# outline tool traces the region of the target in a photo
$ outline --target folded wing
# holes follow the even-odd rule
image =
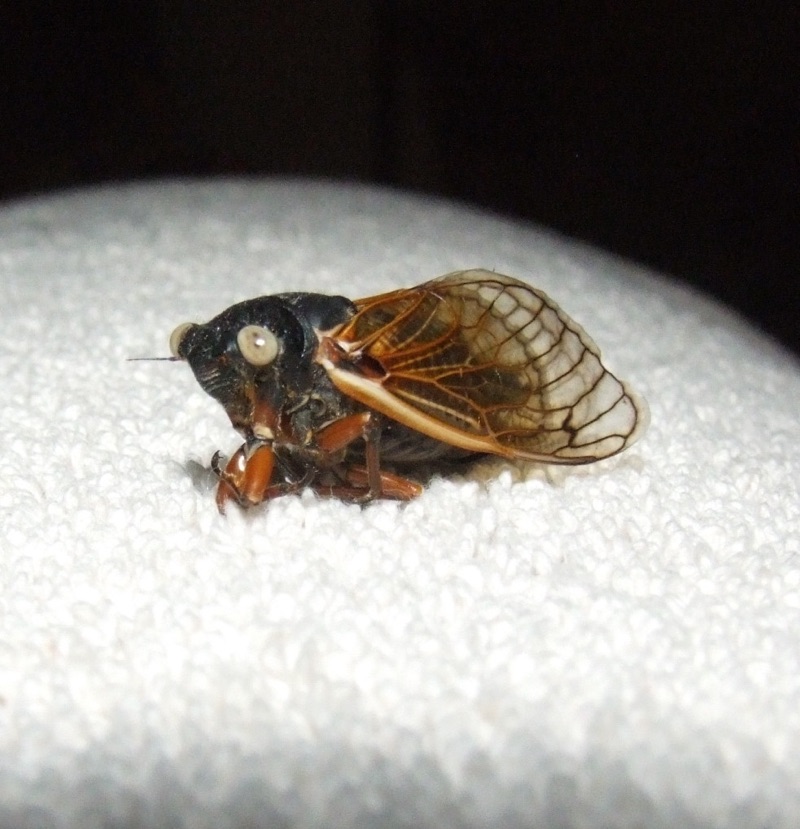
[[[586,463],[614,455],[632,444],[646,427],[647,411],[644,402],[602,366],[599,349],[587,334],[542,292],[510,277],[479,269],[452,273],[413,288],[356,301],[357,314],[344,325],[323,335],[336,349],[320,349],[321,361],[336,386],[344,393],[414,429],[449,444],[480,452],[558,463]]]

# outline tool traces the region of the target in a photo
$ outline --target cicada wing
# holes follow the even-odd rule
[[[335,385],[344,393],[414,429],[446,443],[475,451],[559,463],[584,463],[615,455],[635,441],[646,426],[646,404],[602,366],[599,350],[589,336],[544,293],[511,277],[483,270],[453,272],[419,286],[356,301],[357,312],[347,323],[324,335],[329,347],[320,349],[321,359]]]

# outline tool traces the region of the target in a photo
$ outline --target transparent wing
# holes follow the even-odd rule
[[[515,279],[482,269],[451,273],[419,286],[357,301],[357,314],[345,324],[323,336],[329,339],[322,362],[337,387],[346,394],[420,432],[450,444],[481,452],[561,463],[586,463],[613,455],[631,445],[646,427],[647,410],[643,401],[602,366],[599,350],[587,334],[541,291]]]

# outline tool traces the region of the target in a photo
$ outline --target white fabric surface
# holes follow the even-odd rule
[[[541,231],[447,204],[379,190],[314,183],[224,181],[111,188],[20,202],[0,209],[0,436],[4,469],[0,488],[0,826],[234,827],[303,826],[791,827],[800,825],[800,427],[800,373],[796,362],[717,305],[624,263]],[[217,515],[209,487],[193,481],[185,465],[239,445],[220,407],[201,392],[185,364],[125,362],[125,357],[166,355],[169,331],[185,319],[205,320],[235,301],[288,288],[360,296],[413,284],[454,269],[481,266],[518,276],[548,291],[599,342],[607,365],[648,399],[653,422],[641,442],[620,457],[592,466],[553,470],[489,460],[462,477],[435,480],[417,502],[359,507],[291,496],[248,514]]]

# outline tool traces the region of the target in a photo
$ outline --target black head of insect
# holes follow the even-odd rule
[[[170,338],[170,349],[174,357],[188,363],[201,387],[221,404],[236,427],[242,431],[269,434],[279,413],[290,407],[294,399],[301,399],[313,389],[319,369],[312,359],[318,340],[315,331],[325,330],[343,322],[353,314],[353,304],[344,298],[312,294],[293,293],[261,297],[236,304],[204,324],[184,323],[175,329]]]

